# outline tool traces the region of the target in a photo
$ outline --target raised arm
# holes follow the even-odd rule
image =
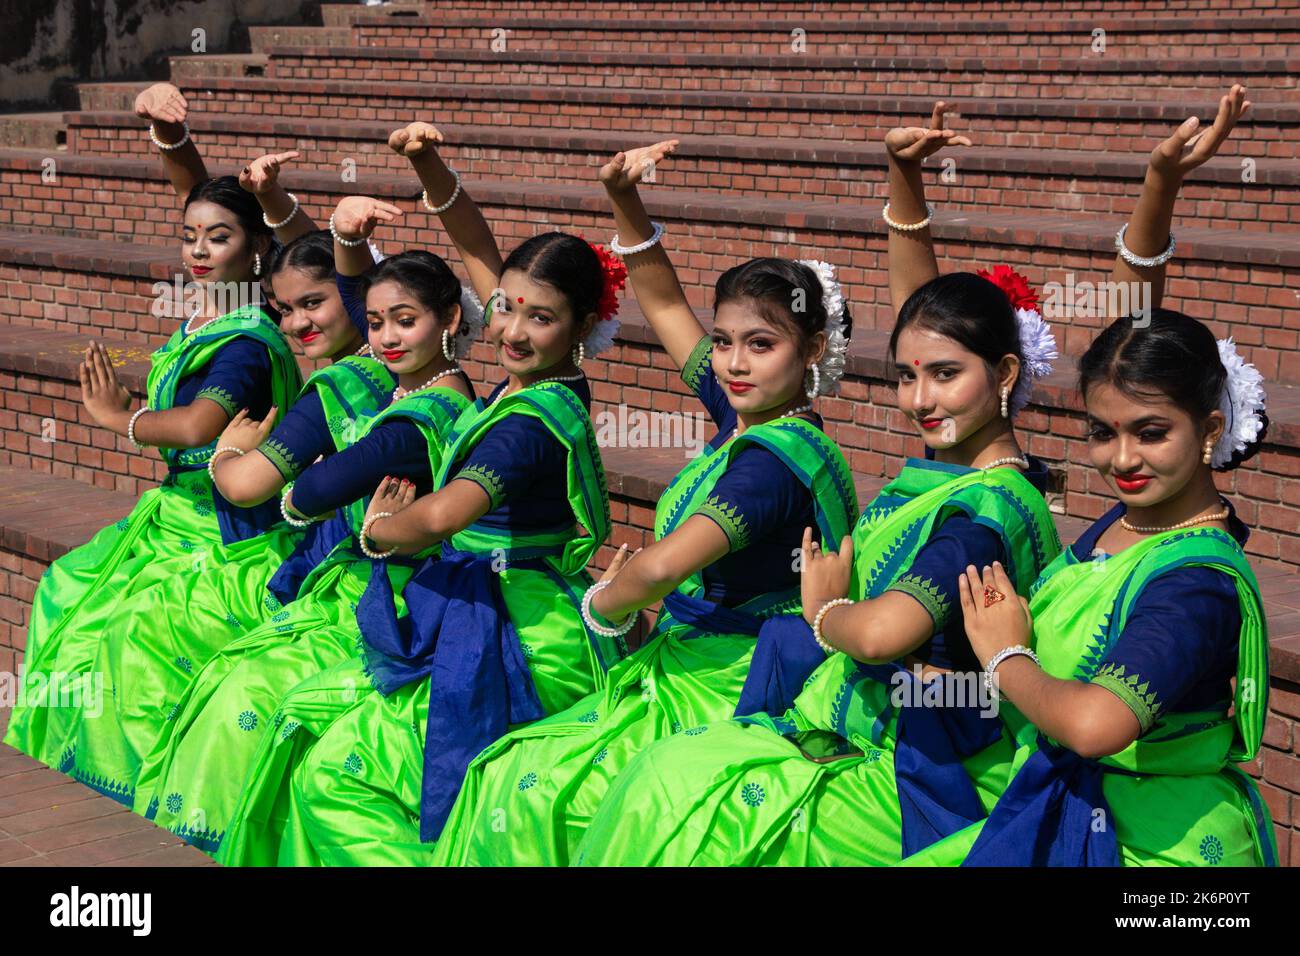
[[[922,175],[922,163],[945,146],[971,146],[970,139],[944,128],[944,117],[950,108],[942,101],[935,103],[929,127],[898,127],[886,134],[885,143],[888,160],[888,220],[904,227],[926,222],[925,227],[900,229],[887,226],[889,282],[892,309],[896,317],[906,301],[918,288],[938,276]]]
[[[488,223],[456,174],[446,164],[437,152],[436,145],[444,141],[443,134],[429,123],[416,122],[393,132],[387,141],[390,148],[409,159],[425,191],[422,200],[428,210],[441,209],[438,214],[466,269],[471,285],[481,302],[486,303],[499,284],[503,261]]]
[[[301,207],[295,197],[291,197],[278,181],[278,175],[281,164],[301,157],[297,150],[260,156],[242,169],[239,178],[240,186],[254,195],[262,208],[267,222],[275,227],[275,235],[282,245],[286,245],[301,236],[316,230],[317,226]]]
[[[1250,103],[1245,98],[1246,88],[1236,84],[1221,98],[1215,122],[1208,130],[1199,129],[1199,121],[1195,116],[1183,122],[1171,136],[1156,147],[1151,154],[1141,193],[1124,233],[1123,244],[1137,259],[1161,259],[1170,242],[1174,205],[1185,176],[1214,156]],[[1139,265],[1127,260],[1122,254],[1117,254],[1111,277],[1113,284],[1150,283],[1150,307],[1159,306],[1162,300],[1167,268],[1167,259],[1150,266]]]
[[[183,200],[197,184],[208,178],[206,167],[185,125],[188,111],[188,103],[178,88],[169,83],[159,83],[145,89],[137,96],[134,107],[137,116],[151,121],[154,137],[163,144],[182,144],[172,149],[159,149],[164,169],[177,195]]]
[[[353,277],[362,275],[374,266],[374,258],[367,241],[380,222],[392,223],[403,215],[403,211],[395,205],[368,197],[352,196],[340,201],[330,221],[335,241],[335,270],[341,276]]]
[[[625,256],[629,279],[643,313],[674,364],[681,370],[704,333],[704,329],[690,306],[662,242],[657,242],[643,251]],[[600,170],[600,178],[612,204],[620,244],[625,247],[636,246],[653,238],[654,229],[637,190],[637,185],[676,148],[678,140],[668,140],[653,145],[619,153]]]

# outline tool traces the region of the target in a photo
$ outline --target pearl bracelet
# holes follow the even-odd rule
[[[335,241],[341,245],[348,248],[354,248],[362,245],[367,241],[367,237],[363,236],[354,240],[344,239],[338,231],[335,224],[335,214],[331,214],[329,222],[329,229]]]
[[[821,628],[824,618],[828,611],[834,607],[852,605],[855,601],[846,597],[831,600],[822,605],[815,617],[812,626],[813,635],[816,642],[828,655],[836,653],[838,649],[826,643],[822,636]]]
[[[652,222],[653,233],[650,238],[636,245],[630,247],[621,245],[616,233],[612,238],[610,244],[610,250],[621,257],[623,257],[645,251],[659,243],[664,232],[664,227],[662,223]]]
[[[365,556],[375,560],[382,560],[396,553],[397,546],[383,552],[376,552],[370,549],[366,542],[371,527],[377,519],[393,517],[393,513],[385,512],[380,512],[370,516],[364,521],[359,536],[359,543],[360,549]]]
[[[281,222],[275,223],[270,222],[267,214],[264,210],[262,217],[265,225],[272,230],[276,230],[287,226],[296,216],[300,210],[300,204],[298,199],[294,193],[286,193],[293,203],[293,207],[290,212]]]
[[[146,446],[136,440],[134,432],[136,421],[142,414],[149,410],[146,405],[135,412],[131,417],[128,424],[127,437],[136,449],[142,449]]]
[[[244,449],[233,446],[220,446],[211,453],[207,467],[210,478],[215,487],[215,464],[219,456],[225,453],[235,453],[242,457],[246,452]]]
[[[994,693],[994,673],[998,665],[1006,659],[1015,656],[1027,656],[1039,665],[1039,659],[1031,649],[1023,645],[1015,645],[1003,649],[992,657],[984,669],[984,686],[990,693]]]
[[[287,501],[292,487],[285,489],[280,500],[280,509],[282,516],[287,523],[296,528],[304,528],[309,527],[314,523],[315,519],[307,518],[296,518],[290,513]]]
[[[1150,268],[1165,264],[1172,257],[1176,247],[1174,235],[1170,233],[1168,248],[1156,256],[1148,258],[1138,256],[1126,247],[1123,238],[1129,225],[1126,223],[1120,228],[1115,237],[1115,246],[1121,257],[1127,262],[1135,267]]]
[[[436,207],[432,205],[429,199],[427,189],[422,192],[422,202],[426,209],[431,213],[437,215],[446,211],[455,203],[461,192],[461,179],[459,173],[449,167],[448,170],[452,174],[455,184],[453,192],[448,200],[442,204]]]
[[[598,624],[594,618],[594,613],[591,604],[596,594],[612,583],[612,579],[593,584],[585,593],[581,603],[581,613],[584,621],[589,629],[597,635],[608,638],[618,638],[628,633],[635,624],[637,616],[634,612],[622,624],[612,627],[608,627]]]
[[[158,137],[153,123],[150,124],[149,131],[150,139],[157,148],[165,152],[169,152],[180,148],[190,141],[190,131],[187,122],[182,121],[182,126],[184,131],[184,135],[178,142],[171,144],[164,143]]]
[[[882,210],[882,219],[889,228],[901,232],[910,232],[922,229],[930,225],[934,215],[934,209],[932,205],[926,204],[927,215],[925,219],[915,223],[908,224],[898,223],[889,216],[890,203],[886,202]]]

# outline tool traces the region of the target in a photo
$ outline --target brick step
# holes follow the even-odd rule
[[[674,156],[656,178],[663,186],[784,199],[796,194],[804,201],[881,201],[886,193],[886,158],[882,144],[824,140],[772,141],[759,137],[685,135]],[[979,146],[953,153],[955,165],[927,191],[933,202],[979,212],[1009,208],[1113,217],[1127,217],[1136,202],[1136,190],[1147,169],[1148,156],[1077,150],[1025,150]],[[342,120],[279,119],[248,114],[195,114],[190,122],[207,160],[235,165],[272,150],[299,149],[306,154],[294,164],[306,169],[337,170],[343,157],[380,174],[398,175],[410,171],[409,161],[385,146],[394,123]],[[461,174],[474,180],[493,177],[505,168],[526,181],[589,184],[617,146],[606,133],[445,124],[439,127],[448,140],[441,153]],[[1260,232],[1300,230],[1300,164],[1281,160],[1249,161],[1253,182],[1243,183],[1242,160],[1225,154],[1198,168],[1183,189],[1179,209],[1186,218]],[[76,155],[151,158],[157,153],[134,113],[69,113],[68,150]]]
[[[71,278],[56,258],[63,255],[72,272],[103,270],[118,283],[102,301],[132,332],[157,333],[159,322],[150,315],[152,282],[172,282],[180,262],[173,213],[180,206],[150,160],[65,157],[55,184],[41,181],[39,154],[0,150],[0,230],[0,277],[10,280],[11,312],[27,321],[42,320],[89,328],[95,318],[77,303],[87,286],[68,288]],[[649,210],[665,225],[687,294],[698,309],[708,309],[716,276],[741,259],[761,255],[826,258],[841,271],[858,329],[888,329],[893,321],[886,294],[885,234],[877,206],[756,199],[650,186],[644,191]],[[1231,334],[1269,381],[1300,382],[1300,297],[1286,287],[1286,272],[1300,266],[1300,237],[1205,227],[1180,221],[1174,225],[1179,248],[1166,303],[1207,321],[1219,336]],[[1037,287],[1055,281],[1065,290],[1109,274],[1117,220],[1008,210],[971,215],[960,209],[939,209],[934,227],[944,270],[975,268],[1005,262],[1024,272]],[[602,241],[612,233],[612,217],[600,186],[478,180],[467,184],[506,249],[543,228],[569,229]],[[343,183],[337,174],[291,170],[284,179],[316,222],[324,223],[342,195],[367,194],[399,202],[409,214],[377,239],[383,249],[428,248],[454,260],[455,253],[418,204],[418,180],[360,172],[355,183]],[[1063,350],[1080,354],[1103,323],[1080,310],[1052,316]],[[75,246],[64,239],[79,236],[104,242]],[[214,175],[232,170],[213,163]]]
[[[1140,63],[1097,57],[996,60],[944,57],[717,56],[701,54],[670,54],[630,61],[626,55],[613,53],[515,50],[507,57],[492,52],[349,46],[300,47],[268,47],[264,75],[287,79],[341,79],[377,82],[469,82],[482,85],[529,83],[614,89],[673,89],[803,93],[900,94],[941,97],[988,96],[1013,90],[1021,97],[1150,99],[1157,96],[1218,93],[1236,81],[1247,85],[1255,102],[1283,101],[1296,89],[1300,58],[1173,59]],[[232,72],[238,64],[208,69],[219,57],[171,57],[172,76],[253,75],[251,61],[242,74]]]
[[[966,21],[970,19],[1035,18],[1035,22],[1047,22],[1063,13],[1057,0],[637,0],[637,16],[651,17],[712,18],[713,22],[731,22],[760,18],[815,17],[817,23],[840,19],[856,22],[864,16],[894,18],[917,14],[929,21]],[[321,4],[321,17],[325,25],[338,26],[381,16],[397,21],[429,15],[456,17],[471,15],[522,16],[587,20],[610,16],[611,7],[601,0],[428,0],[369,8],[352,4]],[[1196,15],[1234,15],[1281,14],[1300,11],[1300,0],[1092,0],[1078,0],[1069,4],[1068,13],[1082,28],[1092,16],[1186,17]]]
[[[170,75],[174,83],[179,78],[198,76],[220,76],[231,77],[268,75],[266,54],[261,53],[250,53],[246,54],[207,54],[195,56],[184,56],[170,57]]]
[[[393,82],[378,89],[364,82],[214,77],[180,84],[192,108],[207,114],[268,114],[287,119],[361,119],[398,125],[420,118],[440,124],[484,124],[515,129],[569,129],[633,133],[636,140],[673,135],[760,136],[773,141],[824,139],[850,142],[879,141],[890,128],[922,122],[935,103],[932,97],[621,90],[613,96],[603,89]],[[981,146],[1143,152],[1168,135],[1177,124],[1192,114],[1211,120],[1218,105],[1214,94],[1198,94],[1160,101],[963,98],[954,103],[961,113],[951,121],[955,128],[971,131]],[[1223,155],[1283,158],[1300,157],[1300,104],[1253,104],[1224,147]],[[80,84],[80,109],[87,111],[130,110],[141,84]]]
[[[87,336],[108,340],[116,361],[125,362],[124,383],[140,391],[149,350],[162,342],[178,320],[153,320],[161,328],[149,335],[128,327],[134,315],[104,310],[94,304],[97,289],[122,282],[112,275],[65,273],[50,278],[91,287],[75,293],[88,305],[65,306],[39,301],[46,286],[10,282],[10,299],[32,294],[39,310],[62,310],[55,319],[7,315],[0,327],[0,367],[16,378],[0,380],[11,416],[3,422],[11,463],[74,477],[83,466],[104,477],[79,477],[128,490],[161,476],[161,463],[130,452],[124,440],[102,434],[81,412],[75,374]],[[890,372],[884,361],[888,332],[856,328],[840,398],[822,398],[818,406],[856,473],[881,477],[923,450],[913,426],[894,407]],[[1300,564],[1300,388],[1269,381],[1270,443],[1250,466],[1220,478],[1224,492],[1238,495],[1242,517],[1258,529],[1250,542],[1253,554]],[[1083,415],[1075,389],[1072,361],[1060,360],[1055,374],[1037,385],[1031,405],[1018,421],[1027,450],[1055,464],[1051,501],[1066,514],[1093,519],[1107,508],[1108,492],[1099,478],[1086,469],[1067,468],[1067,462],[1086,462]],[[660,412],[690,412],[696,409],[632,301],[624,301],[617,345],[607,359],[586,363],[598,409],[628,408]],[[64,240],[65,269],[73,267],[78,256],[88,263],[112,260],[110,243]],[[477,382],[490,384],[497,375],[489,347],[479,343],[466,366]],[[67,318],[84,312],[87,324],[72,329]],[[0,263],[6,258],[5,244],[0,243]],[[24,246],[35,247],[35,237],[27,237]]]
[[[43,112],[0,115],[0,148],[42,149],[48,151],[66,149],[66,125],[65,114],[58,112]]]
[[[665,17],[594,19],[567,23],[548,17],[487,15],[454,17],[426,13],[415,17],[361,16],[349,28],[337,26],[315,27],[264,26],[250,28],[251,51],[262,52],[273,46],[343,45],[420,47],[439,50],[489,50],[503,54],[521,50],[564,50],[659,54],[863,55],[884,56],[981,54],[1017,58],[1032,50],[1035,56],[1100,56],[1126,58],[1232,57],[1293,56],[1300,52],[1300,16],[1274,15],[1137,18],[1117,15],[1092,19],[1084,30],[1073,18],[1036,22],[1023,18],[954,22],[896,19],[765,18],[759,22]]]

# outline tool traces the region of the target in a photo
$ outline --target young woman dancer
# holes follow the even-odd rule
[[[947,664],[912,638],[899,642],[878,626],[879,599],[858,584],[863,560],[880,562],[867,540],[852,555],[818,556],[810,541],[803,585],[806,611],[827,651],[841,650],[818,669],[786,714],[708,725],[691,738],[664,742],[644,752],[616,783],[579,850],[581,863],[750,864],[888,864],[923,849],[984,815],[1011,778],[1013,749],[998,720],[995,695],[973,693],[973,674],[937,676],[922,684],[898,665],[880,666],[909,652],[928,664],[973,673],[981,662],[964,636],[967,607],[956,584],[968,564],[996,564],[1008,568],[1003,596],[1026,593],[1038,570],[1022,573],[1023,562],[1013,554],[990,561],[962,563],[958,554],[929,578],[929,603],[949,615]],[[1167,256],[1147,259],[1166,236],[1182,172],[1211,156],[1245,106],[1236,90],[1224,99],[1216,128],[1185,158],[1182,153],[1194,129],[1186,123],[1154,153],[1143,194],[1125,232],[1141,254],[1124,247],[1114,275],[1160,279]],[[906,300],[894,336],[901,405],[912,407],[922,424],[961,392],[925,385],[926,366],[933,363],[937,374],[950,367],[945,343],[929,332],[948,277],[930,280]],[[919,160],[953,136],[941,128],[943,107],[939,104],[930,130],[896,130],[888,138],[894,191],[885,215],[892,232],[907,233],[888,214],[905,195],[904,208],[926,209],[920,190]],[[914,276],[896,273],[894,252],[905,236],[891,237],[891,290],[906,290]],[[933,255],[926,238],[899,258],[909,269]],[[1011,296],[1023,296],[1023,283],[996,269]],[[650,817],[659,817],[652,838],[643,835]],[[1018,310],[1022,330],[1035,323]],[[896,510],[902,516],[916,504],[907,502]],[[924,522],[928,506],[911,517]],[[1020,406],[1013,390],[1009,407]]]

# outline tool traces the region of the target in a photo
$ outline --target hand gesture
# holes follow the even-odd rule
[[[277,408],[272,406],[264,419],[260,422],[251,418],[247,409],[240,410],[231,420],[218,438],[217,447],[232,446],[248,452],[258,448],[266,439],[274,428]]]
[[[841,542],[838,553],[828,553],[821,550],[818,543],[812,540],[812,530],[809,526],[804,533],[801,551],[801,573],[800,580],[803,617],[811,625],[819,611],[828,601],[848,596],[853,559],[853,546],[851,537],[846,535]]]
[[[635,553],[639,553],[640,549],[635,552],[629,552],[627,544],[622,544],[615,555],[613,560],[596,583],[612,582]]]
[[[403,215],[403,211],[395,205],[369,197],[351,196],[340,201],[334,214],[334,227],[343,238],[353,239],[362,237],[369,238],[379,222],[391,223]]]
[[[106,349],[102,344],[96,342],[88,346],[79,369],[79,374],[83,403],[91,417],[101,426],[109,426],[116,415],[126,410],[131,404],[131,393],[120,383]]]
[[[260,156],[242,169],[239,176],[239,184],[245,190],[255,195],[265,194],[277,184],[280,164],[299,158],[301,154],[297,150]]]
[[[891,130],[885,137],[885,145],[890,155],[897,160],[907,162],[920,162],[946,146],[972,146],[971,140],[963,135],[958,135],[952,130],[944,129],[944,115],[952,109],[942,100],[934,105],[930,127],[899,127]]]
[[[646,179],[663,159],[675,151],[679,141],[672,139],[616,154],[611,161],[601,168],[599,178],[609,192],[614,193],[630,190]]]
[[[1173,134],[1154,149],[1150,158],[1150,167],[1163,175],[1181,178],[1213,157],[1229,135],[1243,113],[1251,104],[1245,98],[1245,87],[1235,83],[1221,99],[1216,119],[1210,129],[1201,129],[1199,118],[1192,117],[1183,122]]]
[[[139,93],[135,100],[134,109],[137,116],[155,121],[175,123],[179,124],[185,121],[189,104],[178,88],[172,84],[163,82],[152,85]]]
[[[958,578],[958,589],[966,634],[976,655],[982,664],[986,664],[999,650],[1018,645],[1030,646],[1032,634],[1032,621],[1028,601],[1019,596],[1000,563],[996,562],[991,566],[985,566],[981,575],[972,564]]]
[[[394,152],[409,158],[422,153],[445,141],[443,135],[434,125],[424,122],[414,122],[391,133],[388,140],[388,145]]]
[[[383,479],[372,496],[363,520],[368,522],[377,515],[385,513],[395,515],[411,505],[416,499],[415,485],[407,479],[399,479],[388,476]],[[386,550],[387,546],[376,535],[376,528],[384,519],[376,519],[370,526],[369,537],[372,543],[379,545],[381,550]]]

